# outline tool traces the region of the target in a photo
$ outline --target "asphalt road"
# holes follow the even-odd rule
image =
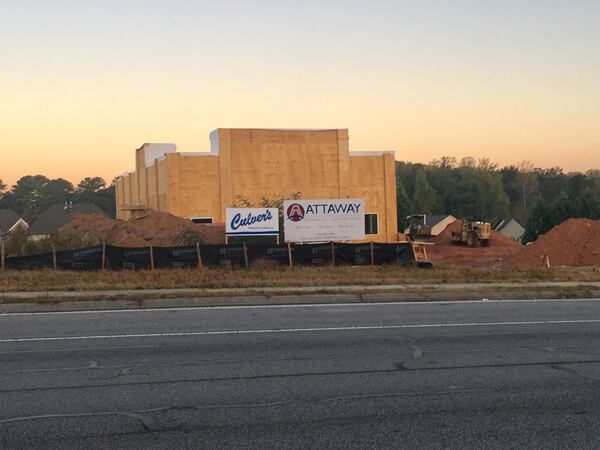
[[[339,305],[68,313],[0,315],[0,448],[11,448],[490,448],[599,448],[600,438],[600,300]]]

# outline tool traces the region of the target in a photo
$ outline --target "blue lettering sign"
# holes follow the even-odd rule
[[[257,215],[252,215],[250,212],[246,217],[242,217],[241,213],[237,213],[231,220],[231,230],[237,230],[242,227],[247,227],[261,222],[270,221],[273,217],[270,211],[266,210],[265,212]]]

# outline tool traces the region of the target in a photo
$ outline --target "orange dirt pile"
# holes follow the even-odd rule
[[[446,267],[493,267],[501,265],[504,259],[521,251],[523,246],[510,238],[492,229],[491,239],[489,247],[477,247],[471,248],[464,245],[453,244],[451,241],[452,232],[461,230],[462,222],[458,220],[448,225],[443,232],[428,241],[436,245],[427,247],[428,257],[435,266]]]
[[[105,242],[112,245],[127,247],[162,246],[166,247],[170,246],[183,245],[178,239],[184,231],[189,230],[198,235],[200,242],[204,244],[220,244],[224,242],[225,232],[223,225],[205,224],[194,224],[189,220],[166,213],[162,213],[150,210],[136,212],[129,221],[115,220],[96,214],[74,214],[68,223],[58,230],[59,236],[66,236],[73,234],[85,237],[89,241],[98,243]]]
[[[512,267],[534,268],[542,266],[544,255],[547,255],[551,266],[585,266],[600,265],[600,220],[580,219],[569,219],[541,236],[532,244],[524,248],[521,252],[506,259],[504,265]]]
[[[82,241],[88,242],[99,243],[103,242],[110,243],[110,235],[115,225],[115,221],[101,214],[73,214],[70,218],[69,222],[59,229],[58,233],[60,237],[65,238],[71,235],[80,237]]]

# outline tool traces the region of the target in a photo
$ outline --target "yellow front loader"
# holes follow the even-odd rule
[[[453,244],[465,244],[469,247],[473,247],[482,246],[486,247],[490,245],[491,237],[491,224],[473,219],[464,219],[462,222],[461,231],[453,232],[451,238]]]

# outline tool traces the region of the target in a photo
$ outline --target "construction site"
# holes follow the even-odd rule
[[[418,242],[426,242],[426,258],[437,268],[483,268],[487,269],[510,268],[522,269],[600,265],[600,221],[587,219],[569,219],[541,236],[530,245],[524,245],[494,230],[490,230],[489,241],[486,245],[469,245],[453,242],[453,235],[460,231],[463,225],[462,221],[456,220],[448,225],[436,236],[416,238]],[[130,248],[157,247],[168,247],[188,245],[198,242],[208,245],[223,245],[225,241],[225,229],[223,225],[213,224],[196,224],[186,219],[162,212],[145,210],[134,212],[129,220],[114,220],[99,214],[75,214],[67,224],[58,230],[56,239],[70,246],[90,246],[102,243]],[[407,242],[412,238],[407,235]]]
[[[471,217],[416,214],[406,217],[406,229],[399,229],[397,186],[395,151],[351,151],[348,129],[238,129],[220,128],[210,133],[210,152],[178,152],[175,144],[144,144],[135,151],[135,171],[125,173],[115,181],[116,220],[109,217],[94,205],[54,205],[27,231],[31,251],[6,253],[2,240],[2,268],[25,269],[61,268],[66,270],[211,266],[258,266],[268,260],[270,265],[343,265],[360,266],[398,263],[408,265],[454,269],[536,269],[600,265],[600,221],[585,219],[569,219],[553,228],[528,245],[521,245],[522,234],[510,234],[515,220],[504,220],[494,228],[491,223]],[[269,228],[247,230],[231,229],[229,215],[260,220],[268,215],[273,219]],[[188,261],[165,257],[168,248],[174,256],[191,251],[195,245],[195,259]],[[47,216],[63,224],[52,229],[38,224]],[[85,249],[96,255],[94,262],[77,260]],[[205,255],[214,255],[210,262]]]

